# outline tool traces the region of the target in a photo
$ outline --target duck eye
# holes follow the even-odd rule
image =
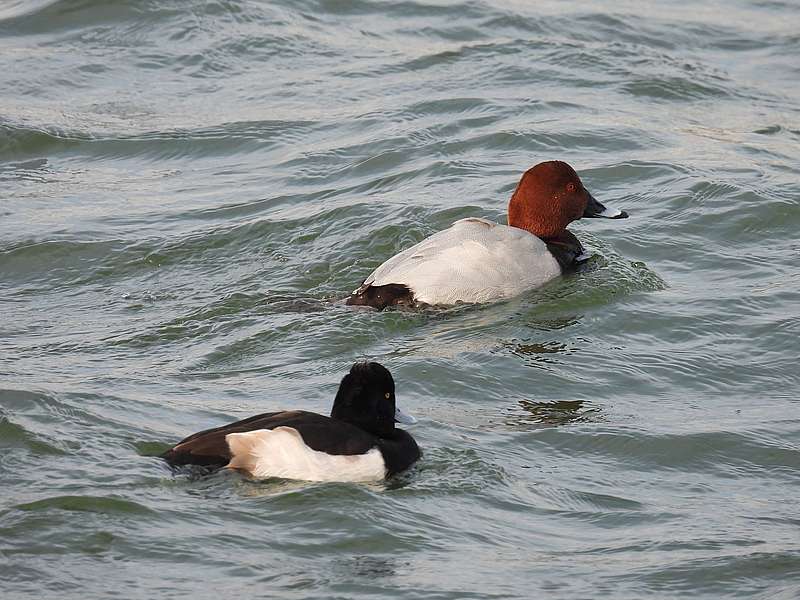
[[[573,182],[569,182],[566,186],[566,190],[571,193],[576,191],[576,186]]]
[[[388,399],[390,398],[391,394],[387,392],[386,394],[385,392],[385,398]]]

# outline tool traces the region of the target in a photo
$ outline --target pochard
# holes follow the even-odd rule
[[[465,218],[390,258],[373,271],[347,299],[346,304],[371,306],[380,309],[393,305],[450,305],[462,302],[479,303],[506,299],[540,286],[574,268],[589,257],[577,237],[566,228],[570,223],[581,218],[628,218],[625,211],[605,207],[588,192],[573,168],[563,161],[547,161],[536,165],[524,173],[511,198],[508,207],[508,226],[480,218]]]

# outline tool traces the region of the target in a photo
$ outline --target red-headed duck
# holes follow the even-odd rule
[[[465,218],[385,261],[346,299],[348,305],[366,305],[381,309],[391,305],[448,305],[460,302],[477,303],[509,298],[550,281],[587,258],[580,241],[566,228],[569,223],[582,218],[599,217],[614,219],[627,218],[627,212],[604,207],[586,190],[574,169],[562,160],[539,163],[524,173],[509,202],[507,226],[479,218]]]

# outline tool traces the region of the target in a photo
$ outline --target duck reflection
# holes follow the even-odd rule
[[[524,324],[530,328],[542,331],[555,331],[565,329],[581,322],[583,315],[576,315],[568,317],[556,318],[549,318],[539,317],[529,312],[525,317]]]
[[[358,555],[348,556],[335,559],[333,563],[336,571],[346,580],[354,581],[371,580],[378,578],[390,577],[395,575],[397,571],[397,561],[389,557]]]
[[[558,355],[567,355],[575,350],[566,344],[555,340],[536,342],[513,340],[502,344],[513,354],[521,358],[527,365],[539,368],[547,368],[549,365],[558,364]]]
[[[517,411],[506,418],[506,423],[512,427],[525,429],[533,425],[546,425],[557,426],[571,423],[597,421],[600,412],[599,408],[582,400],[566,400],[550,402],[538,402],[527,399],[518,400],[518,406],[521,412]]]
[[[349,489],[348,485],[336,482],[316,482],[300,480],[292,480],[276,478],[259,479],[236,473],[222,473],[222,476],[234,477],[238,478],[236,492],[243,497],[254,498],[275,499],[283,497],[292,497],[298,494],[315,493],[329,494],[332,488]],[[359,482],[358,486],[366,493],[380,493],[386,491],[390,480],[385,481],[365,482]],[[211,474],[219,477],[221,472],[217,471]]]
[[[516,354],[527,356],[535,356],[541,354],[548,354],[565,353],[569,351],[568,347],[563,343],[552,341],[539,343],[512,344],[512,351]]]

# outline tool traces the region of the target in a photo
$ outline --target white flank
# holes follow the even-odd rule
[[[382,455],[377,447],[371,449],[364,455],[332,455],[314,450],[306,445],[298,431],[290,427],[278,427],[272,430],[264,429],[241,433],[227,434],[226,439],[232,455],[228,468],[243,470],[258,478],[273,477],[312,481],[348,481],[353,482],[379,480],[386,476],[386,468]]]
[[[432,304],[453,304],[459,301],[477,303],[513,297],[527,290],[540,286],[561,274],[561,269],[543,241],[525,230],[498,224],[481,218],[468,218],[457,221],[449,228],[433,235],[384,262],[365,280],[365,284],[381,285],[392,284],[404,284],[412,290],[417,301]]]

